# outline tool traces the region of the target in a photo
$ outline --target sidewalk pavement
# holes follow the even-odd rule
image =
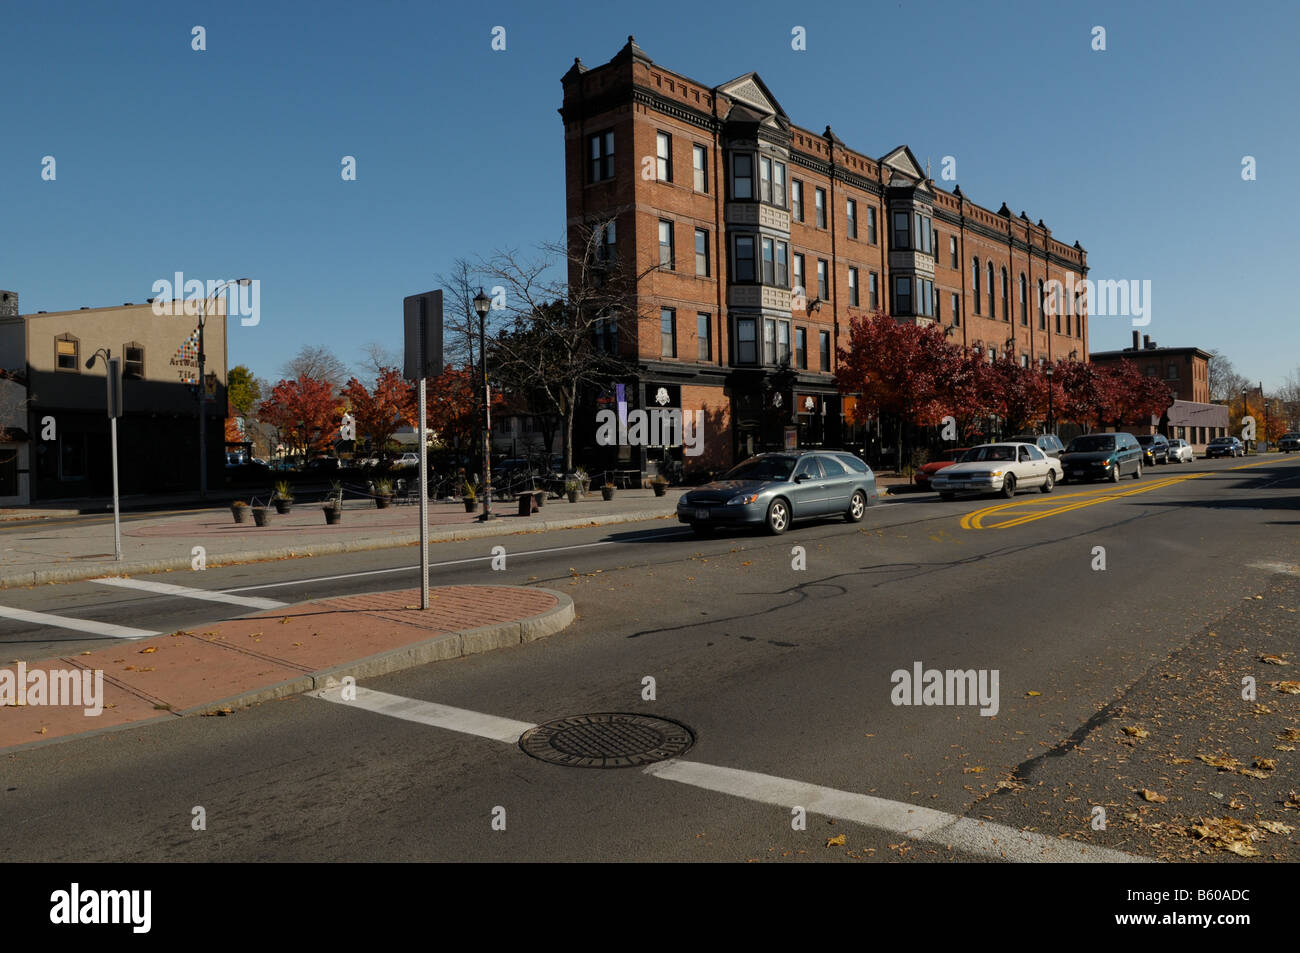
[[[102,576],[192,569],[196,547],[202,547],[205,567],[390,548],[419,543],[418,506],[406,503],[379,510],[368,500],[348,500],[339,524],[327,526],[319,503],[299,503],[284,517],[271,512],[268,526],[258,527],[251,520],[237,525],[229,509],[207,510],[122,522],[121,527],[123,560],[114,561],[112,518],[63,526],[55,521],[17,525],[0,531],[0,588],[72,581]],[[499,518],[488,524],[479,523],[477,513],[466,513],[462,503],[429,503],[430,540],[438,542],[637,521],[673,518],[679,496],[689,488],[674,488],[660,499],[647,489],[618,490],[608,503],[595,492],[572,504],[564,499],[547,501],[535,515],[520,517],[516,503],[494,502],[493,509]],[[876,480],[882,493],[907,489],[908,478],[883,476]]]
[[[246,706],[339,683],[345,677],[366,678],[428,663],[530,642],[559,632],[575,618],[572,599],[550,589],[512,586],[449,586],[430,589],[430,610],[419,610],[419,589],[359,595],[310,602],[144,640],[131,640],[76,656],[0,666],[0,752],[38,746],[78,735],[93,734],[195,714],[229,715],[235,706]],[[53,687],[65,679],[81,688],[89,678],[100,714],[87,713],[92,701],[85,692],[52,698]],[[37,681],[49,686],[40,702],[32,693]],[[93,691],[94,672],[102,672],[102,693]],[[24,685],[25,704],[17,705],[19,681]]]
[[[26,524],[0,531],[0,588],[124,574],[191,569],[195,547],[203,547],[206,568],[255,561],[391,548],[419,543],[418,505],[404,504],[380,510],[370,500],[348,500],[339,524],[327,526],[319,503],[297,504],[289,514],[281,516],[271,511],[268,526],[258,527],[252,521],[236,524],[229,508],[126,521],[121,524],[123,560],[114,561],[112,518],[62,527],[56,522]],[[461,503],[429,503],[430,539],[436,542],[673,517],[680,489],[657,499],[651,490],[619,490],[609,502],[592,493],[573,505],[566,500],[548,500],[534,516],[519,517],[517,504],[493,502],[499,519],[480,525],[477,513],[466,513]]]

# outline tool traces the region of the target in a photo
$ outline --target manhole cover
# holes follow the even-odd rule
[[[695,740],[693,732],[685,725],[670,719],[625,713],[596,713],[569,717],[531,728],[520,737],[519,745],[526,754],[549,763],[576,767],[617,768],[650,764],[681,755],[691,748]]]

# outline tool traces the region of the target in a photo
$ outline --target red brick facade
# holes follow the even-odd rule
[[[1088,359],[1087,317],[1047,314],[1039,302],[1038,284],[1087,277],[1086,251],[1054,240],[1047,226],[1003,207],[994,213],[934,184],[905,145],[877,159],[852,151],[828,128],[820,135],[794,125],[756,73],[711,88],[658,66],[631,39],[609,63],[589,70],[577,60],[563,78],[568,223],[573,226],[616,215],[615,253],[639,273],[636,328],[619,328],[619,352],[640,369],[632,400],[642,407],[662,384],[678,388],[686,408],[722,410],[709,415],[708,458],[724,461],[785,444],[789,427],[797,427],[799,445],[858,446],[861,435],[843,416],[845,407],[832,379],[851,319],[881,308],[899,320],[938,321],[955,341],[1002,353],[1013,339],[1017,353],[1030,360]],[[661,259],[661,226],[671,234],[672,267],[654,267]],[[697,264],[697,230],[708,261]],[[704,164],[704,182],[696,174],[697,151]],[[700,324],[707,325],[709,340],[701,347]]]

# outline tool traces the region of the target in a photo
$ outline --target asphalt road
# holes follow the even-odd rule
[[[560,588],[574,597],[579,619],[562,634],[515,649],[426,666],[362,683],[368,690],[533,724],[590,712],[633,712],[676,719],[692,729],[696,743],[673,770],[587,769],[543,764],[508,742],[303,695],[220,718],[193,718],[25,751],[0,760],[0,860],[972,860],[1023,859],[997,824],[1138,856],[1240,861],[1241,857],[1185,833],[1194,821],[1214,816],[1300,825],[1286,792],[1300,786],[1300,759],[1277,736],[1300,726],[1297,699],[1269,686],[1297,671],[1259,662],[1260,654],[1292,655],[1300,589],[1295,527],[1300,521],[1300,460],[1273,458],[1158,467],[1138,481],[942,504],[930,494],[881,503],[856,526],[834,521],[799,526],[780,538],[739,531],[704,541],[667,521],[435,545],[433,583],[521,583]],[[160,581],[290,601],[416,585],[414,548],[158,575]],[[0,593],[2,605],[164,632],[251,610],[82,582]],[[892,673],[922,668],[986,671],[998,675],[997,714],[983,717],[978,704],[900,705]],[[104,644],[85,633],[0,620],[6,659],[62,654]],[[984,823],[920,838],[904,834],[918,808]],[[1295,834],[1271,833],[1254,841],[1260,858],[1300,859]],[[1197,754],[1275,761],[1259,778],[1201,763]],[[808,807],[806,830],[793,829],[790,803]],[[489,549],[506,546],[507,569],[492,571]],[[1257,678],[1259,698],[1242,699],[1241,677]],[[205,808],[207,830],[191,830],[194,807]]]

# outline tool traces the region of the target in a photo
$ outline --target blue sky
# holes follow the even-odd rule
[[[144,301],[159,278],[252,276],[261,280],[261,324],[229,330],[231,359],[270,379],[303,343],[327,344],[351,364],[369,340],[400,348],[401,297],[429,289],[454,260],[557,239],[563,228],[561,77],[578,55],[591,67],[612,58],[631,33],[657,63],[713,86],[755,69],[796,123],[819,131],[829,122],[849,146],[877,157],[905,142],[923,162],[953,155],[964,193],[994,211],[1004,201],[1088,250],[1092,278],[1151,279],[1153,320],[1144,330],[1162,344],[1219,348],[1248,376],[1272,387],[1300,365],[1300,324],[1284,275],[1297,273],[1296,208],[1300,125],[1295,122],[1300,4],[1280,3],[784,3],[612,2],[607,4],[390,2],[63,3],[8,0],[0,14],[7,66],[2,92],[0,288],[18,291],[24,313]],[[1096,318],[1090,326],[1093,351],[1129,344],[1128,318]],[[1089,49],[1095,25],[1106,27],[1106,52]],[[207,51],[191,50],[192,26],[207,30]],[[807,51],[790,49],[794,26],[806,27]],[[357,180],[341,181],[344,155],[357,159]],[[1241,180],[1245,155],[1256,157],[1257,181]],[[505,26],[507,50],[491,50],[491,30]],[[52,155],[58,179],[41,181],[41,160]]]

